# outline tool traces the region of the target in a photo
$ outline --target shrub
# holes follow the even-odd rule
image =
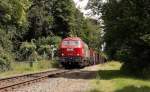
[[[50,54],[51,54],[51,47],[48,45],[41,45],[38,50],[38,54],[39,52],[40,56],[41,54],[44,59],[48,59]]]
[[[58,48],[59,43],[61,42],[61,38],[57,36],[55,36],[51,38],[52,44],[56,46]]]
[[[11,39],[10,41],[11,35],[6,33],[5,30],[0,29],[0,44],[1,48],[2,48],[8,51],[12,50],[12,46],[13,48],[12,44]]]
[[[36,44],[39,48],[41,45],[50,45],[52,43],[51,38],[52,37],[42,37],[37,40],[36,39]]]
[[[0,49],[0,70],[3,71],[10,70],[11,68],[11,62],[13,61],[12,54],[11,54],[8,52],[7,52],[1,48]]]
[[[29,60],[31,55],[33,55],[33,53],[34,53],[36,49],[36,45],[32,42],[23,42],[20,47],[20,51],[21,57],[20,56],[21,60]]]
[[[43,58],[44,59],[49,59],[50,54],[51,56],[52,49],[55,49],[53,48],[57,49],[59,44],[61,40],[61,38],[57,36],[52,36],[54,37],[42,37],[40,38],[35,42],[37,46],[37,51]],[[56,54],[58,52],[55,51],[54,53]]]
[[[118,50],[115,55],[116,59],[120,61],[127,61],[129,56],[129,52],[124,50]]]

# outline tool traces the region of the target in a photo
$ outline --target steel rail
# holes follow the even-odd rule
[[[27,77],[32,77],[32,78],[27,80],[15,83],[11,84],[10,82],[10,85],[8,85],[0,87],[0,92],[7,92],[11,89],[13,89],[17,87],[18,86],[24,85],[28,84],[29,86],[29,84],[43,80],[49,77],[50,76],[52,76],[65,73],[70,71],[68,70],[52,70],[54,71],[50,71],[35,73],[29,74],[17,76],[15,76],[11,78],[12,77],[0,79],[0,82],[4,80],[8,80],[6,79],[11,80],[12,79],[13,80],[15,78],[20,77],[24,77],[29,76]],[[38,74],[41,74],[41,76],[35,76],[36,75]],[[33,78],[32,74],[33,76],[34,74],[35,78]]]

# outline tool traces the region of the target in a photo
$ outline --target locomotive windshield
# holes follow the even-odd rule
[[[73,40],[71,41],[63,41],[62,45],[63,43],[63,46],[80,46],[80,41],[77,41]]]

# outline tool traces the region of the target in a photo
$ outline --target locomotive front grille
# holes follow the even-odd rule
[[[81,62],[81,57],[61,57],[60,60],[60,62]]]

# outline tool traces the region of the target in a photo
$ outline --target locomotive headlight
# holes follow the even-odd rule
[[[64,56],[63,52],[62,55],[63,56]]]
[[[79,54],[76,55],[79,56]]]

